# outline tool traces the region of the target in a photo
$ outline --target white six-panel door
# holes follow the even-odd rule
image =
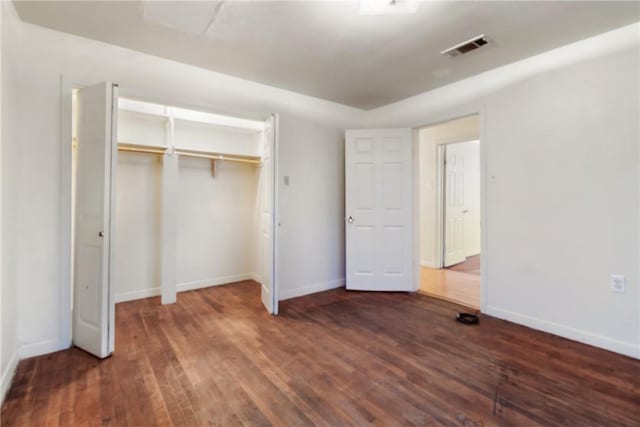
[[[114,174],[112,169],[117,163],[116,123],[117,87],[108,82],[79,90],[77,101],[78,112],[77,133],[77,155],[75,225],[73,341],[75,345],[100,358],[106,357],[112,353],[114,346],[114,312],[115,307],[110,283],[113,240],[111,221],[113,209],[112,196],[114,189]]]
[[[462,262],[466,260],[465,247],[465,175],[465,158],[464,154],[461,150],[457,150],[452,146],[446,146],[445,151],[445,204],[444,202],[445,210],[444,215],[445,219],[444,242],[444,266],[447,267]]]
[[[366,130],[346,130],[345,152],[346,288],[352,290],[393,291],[414,291],[413,216],[412,129],[366,129]]]
[[[262,180],[261,223],[262,245],[262,272],[261,299],[268,312],[272,314],[278,314],[278,298],[275,283],[275,256],[276,250],[275,243],[276,223],[275,201],[276,189],[276,163],[278,120],[278,115],[273,115],[266,121],[264,136],[264,149],[262,159]]]

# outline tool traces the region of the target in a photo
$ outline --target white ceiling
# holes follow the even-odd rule
[[[23,21],[90,38],[251,80],[365,109],[381,106],[541,52],[640,20],[640,4],[636,2],[522,2],[421,2],[415,15],[359,16],[359,2],[140,2],[56,2],[41,2],[16,2],[16,8]],[[492,44],[456,59],[439,55],[442,50],[479,34],[486,34]]]

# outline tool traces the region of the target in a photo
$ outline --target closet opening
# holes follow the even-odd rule
[[[73,90],[71,105],[71,230],[72,336],[73,344],[99,357],[106,357],[114,351],[115,303],[160,296],[154,303],[170,304],[180,298],[180,293],[219,285],[244,286],[247,304],[264,305],[269,314],[277,314],[277,293],[275,283],[275,236],[277,116],[273,115],[265,121],[250,120],[119,97],[116,85],[109,96],[110,85],[100,87],[92,93],[93,87]],[[93,210],[105,217],[88,232],[87,219],[95,216]]]

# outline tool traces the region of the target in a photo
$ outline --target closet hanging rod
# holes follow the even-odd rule
[[[140,153],[157,154],[162,155],[166,153],[166,148],[162,148],[148,147],[136,145],[120,143],[119,142],[118,147],[118,151],[136,152]]]
[[[258,159],[244,158],[231,156],[227,156],[219,154],[212,154],[196,153],[188,151],[180,150],[176,149],[175,153],[182,156],[201,158],[204,158],[214,160],[218,160],[238,162],[254,164],[259,164],[263,163]]]

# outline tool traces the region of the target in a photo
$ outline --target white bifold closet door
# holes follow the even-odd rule
[[[262,165],[263,188],[262,192],[261,211],[262,259],[262,274],[261,299],[269,314],[278,314],[278,298],[275,284],[276,280],[276,235],[277,230],[276,221],[276,209],[277,203],[276,199],[277,167],[276,163],[277,159],[278,121],[278,115],[272,115],[266,122],[265,126]]]
[[[346,266],[346,288],[350,290],[393,291],[414,291],[413,188],[412,129],[362,129],[364,130],[346,130],[345,153]]]
[[[77,158],[75,224],[73,339],[74,345],[100,358],[108,357],[114,350],[115,305],[111,287],[113,238],[111,218],[113,218],[114,168],[117,163],[117,140],[116,136],[117,106],[117,86],[107,82],[79,90],[77,100],[78,113],[77,130]]]

